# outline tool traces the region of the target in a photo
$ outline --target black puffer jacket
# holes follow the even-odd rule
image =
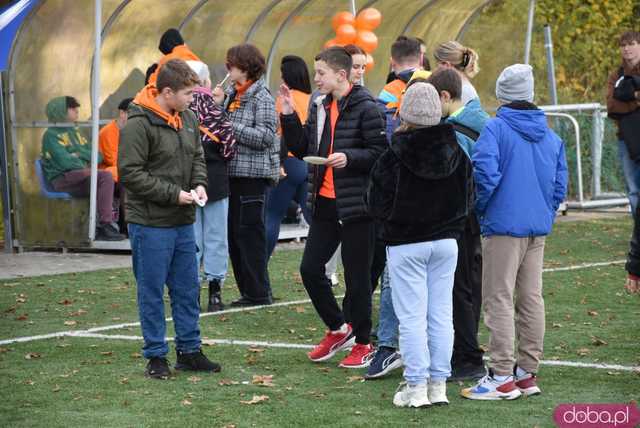
[[[435,126],[394,133],[391,146],[380,158],[371,172],[371,178],[367,193],[367,204],[371,215],[383,223],[382,238],[389,246],[451,238],[458,239],[463,230],[471,202],[472,188],[472,166],[468,157],[457,142],[453,128],[448,123]]]
[[[354,221],[369,217],[365,208],[364,198],[370,170],[387,146],[385,134],[385,119],[378,108],[374,99],[367,89],[359,85],[355,85],[348,95],[339,100],[338,105],[339,114],[335,130],[333,148],[333,153],[342,152],[347,156],[347,166],[343,168],[334,168],[333,172],[338,218],[343,221]],[[328,111],[333,98],[329,95],[313,104],[306,124],[302,125],[296,113],[281,116],[281,123],[284,142],[292,153],[299,158],[306,156],[318,156],[327,157],[331,142],[331,129]],[[307,203],[311,211],[315,211],[316,199],[326,171],[326,167],[313,165],[309,169],[309,194]],[[321,128],[321,139],[317,137]],[[324,109],[318,113],[318,108]]]

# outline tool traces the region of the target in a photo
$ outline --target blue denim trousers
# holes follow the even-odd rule
[[[452,292],[457,261],[457,243],[453,238],[434,241],[422,242],[387,247],[387,264],[389,271],[394,308],[399,320],[400,348],[405,368],[404,379],[411,385],[426,383],[429,378],[435,381],[443,381],[450,376],[454,337]]]
[[[137,285],[137,300],[142,332],[144,340],[143,355],[146,358],[167,356],[168,350],[164,305],[164,285],[168,287],[173,319],[176,333],[175,342],[177,350],[187,353],[199,351],[201,343],[198,323],[200,307],[198,302],[199,290],[198,271],[196,261],[196,248],[193,224],[168,228],[153,227],[130,223],[128,227],[132,250],[133,270]]]
[[[228,219],[229,197],[215,201],[209,202],[203,207],[196,207],[196,221],[194,225],[195,236],[197,248],[197,267],[203,265],[205,281],[216,280],[224,281],[228,268]]]
[[[638,204],[640,189],[640,163],[633,161],[630,157],[624,141],[620,140],[618,142],[618,155],[622,168],[631,207],[631,213],[635,216],[636,211]]]
[[[383,346],[398,349],[398,334],[399,322],[393,307],[393,300],[389,277],[388,264],[383,271],[381,282],[381,290],[379,312],[379,319],[377,331],[378,343],[379,347]]]

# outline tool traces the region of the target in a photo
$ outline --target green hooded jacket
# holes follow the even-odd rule
[[[91,157],[91,146],[87,140],[82,136],[77,127],[51,127],[46,130],[43,136],[42,147],[42,164],[45,176],[47,181],[51,182],[66,172],[90,167]],[[66,100],[65,96],[53,98],[46,106],[46,114],[50,123],[63,122],[68,121],[68,116]],[[98,162],[102,161],[99,156]]]
[[[190,109],[180,113],[183,125],[178,131],[169,125],[165,120],[148,109],[133,103],[129,106],[127,123],[121,131],[118,159],[118,169],[121,183],[125,186],[127,196],[126,207],[127,222],[156,227],[172,227],[195,223],[195,205],[178,205],[178,198],[181,190],[188,192],[200,185],[207,188],[207,173],[197,119]]]

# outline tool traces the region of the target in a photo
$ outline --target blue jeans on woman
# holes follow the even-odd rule
[[[206,281],[218,280],[222,282],[225,278],[228,267],[228,220],[229,198],[225,198],[207,203],[204,207],[196,207],[196,221],[194,225],[196,243],[197,245],[197,267],[203,264],[205,279]]]
[[[176,349],[184,353],[190,353],[198,351],[201,345],[200,332],[198,324],[200,310],[198,301],[199,293],[198,271],[196,261],[196,248],[193,224],[168,228],[146,226],[130,223],[128,227],[132,252],[133,270],[137,285],[137,300],[142,332],[144,340],[143,356],[148,359],[154,357],[165,357],[169,351],[166,339],[166,327],[163,296],[165,283],[168,287],[176,335],[175,339]]]
[[[310,225],[311,221],[306,205],[307,191],[307,181],[308,169],[305,162],[294,157],[288,157],[283,164],[284,169],[287,176],[279,182],[277,186],[271,189],[268,196],[266,218],[267,240],[267,253],[270,258],[276,245],[278,239],[281,223],[286,214],[288,208],[291,201],[295,200],[301,208],[305,219]]]

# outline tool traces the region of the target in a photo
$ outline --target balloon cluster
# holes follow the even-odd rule
[[[374,65],[374,61],[371,53],[378,47],[378,39],[373,30],[380,25],[382,17],[381,13],[375,8],[366,8],[359,12],[355,18],[351,12],[339,12],[332,18],[332,26],[336,34],[336,37],[326,42],[324,46],[326,48],[333,46],[343,46],[349,44],[354,44],[365,50],[367,59],[366,68],[368,72]]]

